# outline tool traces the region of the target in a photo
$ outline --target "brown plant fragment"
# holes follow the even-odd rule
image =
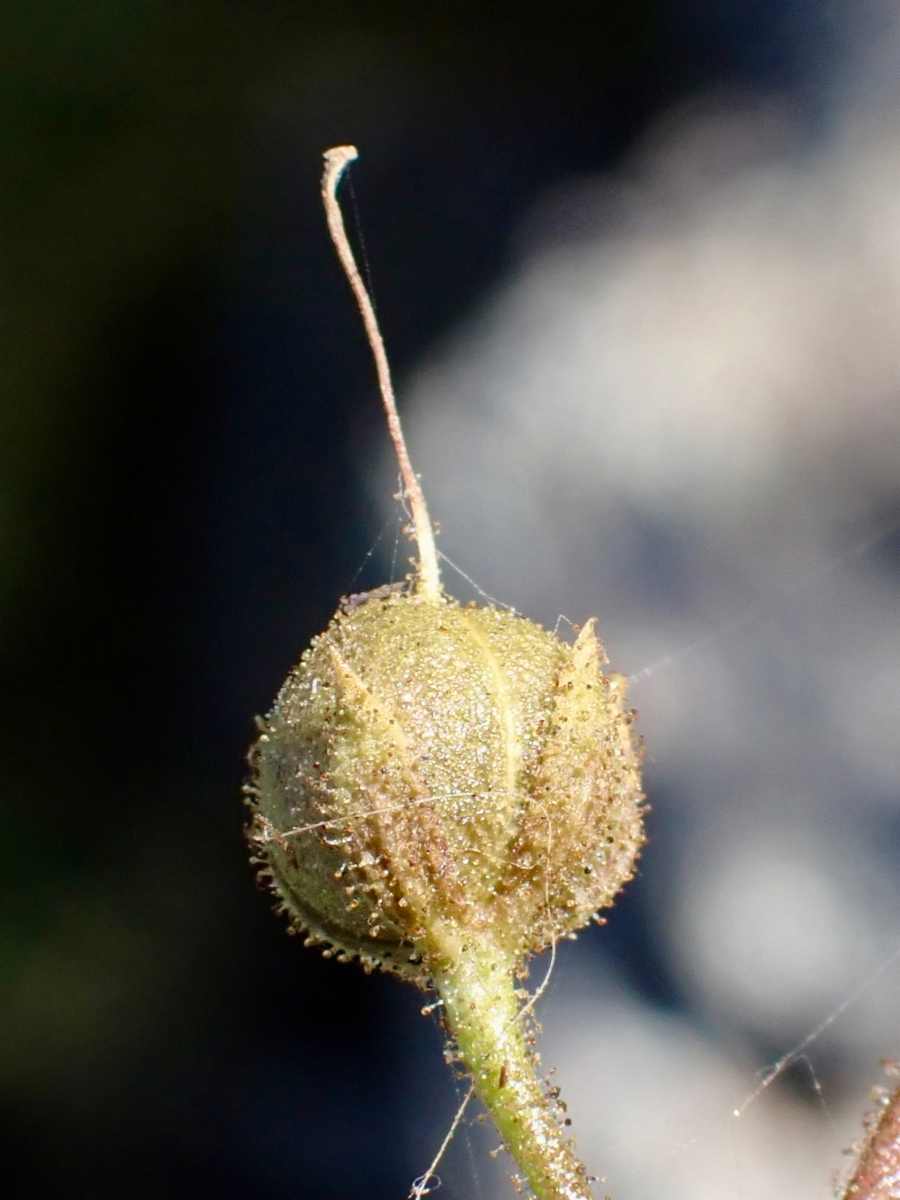
[[[842,1200],[900,1200],[900,1084],[891,1092],[877,1093],[880,1107],[866,1119],[866,1137],[859,1152],[858,1162],[850,1180],[842,1194]],[[899,1072],[895,1064],[887,1069],[896,1078]]]

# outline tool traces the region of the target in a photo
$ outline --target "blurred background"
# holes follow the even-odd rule
[[[616,1200],[808,1200],[826,1196],[885,1056],[900,1051],[900,738],[900,29],[890,0],[628,0],[520,6],[212,0],[18,0],[0,13],[0,312],[0,653],[5,711],[0,849],[0,1178],[12,1197],[401,1199],[431,1160],[458,1102],[439,1031],[412,987],[324,960],[287,936],[246,862],[240,792],[253,723],[342,594],[404,576],[408,554],[368,351],[318,207],[321,150],[353,140],[363,153],[343,192],[348,222],[367,258],[412,446],[448,556],[485,592],[552,627],[596,614],[614,667],[629,674],[647,750],[650,840],[639,873],[603,927],[564,947],[542,1007],[545,1066],[556,1066],[582,1154]],[[447,1200],[512,1195],[489,1128],[463,1127],[440,1170]],[[750,1105],[769,1066],[800,1045],[800,1053]],[[447,585],[464,599],[479,593],[445,564]]]

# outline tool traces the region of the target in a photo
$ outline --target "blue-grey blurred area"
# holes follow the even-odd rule
[[[614,668],[628,675],[646,746],[649,842],[639,874],[602,930],[565,958],[544,1010],[550,1050],[586,1157],[619,1200],[826,1197],[843,1148],[853,1142],[877,1060],[900,1051],[900,86],[900,21],[887,5],[844,27],[844,54],[825,65],[811,103],[775,86],[705,88],[669,107],[612,167],[549,187],[518,227],[513,261],[502,280],[423,358],[405,381],[407,431],[442,533],[448,579],[468,597],[473,587],[449,565],[454,562],[486,593],[562,630],[595,614]],[[375,472],[372,494],[386,494],[396,469]],[[768,1066],[786,1059],[783,1074],[762,1090]]]
[[[353,140],[363,155],[343,191],[350,227],[370,273],[413,445],[447,554],[492,595],[547,623],[596,615],[615,668],[633,674],[652,810],[642,870],[604,926],[565,948],[542,1006],[547,1049],[590,1166],[617,1199],[666,1196],[717,1200],[824,1196],[880,1057],[898,1049],[898,971],[886,970],[735,1123],[730,1112],[757,1088],[757,1072],[808,1035],[884,961],[900,931],[898,889],[900,501],[900,142],[896,134],[898,43],[889,3],[761,0],[620,0],[520,6],[214,0],[15,0],[0,12],[0,661],[5,717],[0,826],[0,1185],[7,1196],[109,1200],[402,1198],[431,1160],[458,1103],[439,1028],[411,987],[324,960],[288,936],[246,862],[240,792],[253,722],[342,595],[407,569],[370,359],[318,205],[321,150]],[[440,1171],[447,1200],[505,1195],[507,1166],[484,1125],[464,1125]]]

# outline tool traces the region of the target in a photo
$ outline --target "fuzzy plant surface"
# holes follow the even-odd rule
[[[900,1082],[900,1065],[887,1059],[883,1064],[893,1083],[892,1089],[881,1086],[874,1088],[871,1094],[877,1105],[876,1109],[866,1117],[864,1124],[864,1137],[851,1149],[855,1162],[840,1190],[841,1200],[897,1200],[900,1195]],[[840,1175],[837,1180],[840,1186]]]
[[[351,146],[327,151],[323,195],[331,233],[366,324],[418,548],[418,568],[405,585],[346,600],[285,681],[252,752],[251,839],[257,861],[294,926],[329,953],[398,974],[435,993],[455,1059],[463,1066],[537,1200],[589,1200],[591,1182],[560,1119],[556,1096],[540,1078],[534,1045],[533,1000],[519,987],[529,959],[579,930],[610,902],[631,875],[643,839],[639,755],[622,677],[603,673],[606,659],[591,620],[570,645],[517,614],[489,607],[461,606],[444,592],[425,498],[408,459],[378,325],[345,233],[336,193],[342,171],[357,155]]]

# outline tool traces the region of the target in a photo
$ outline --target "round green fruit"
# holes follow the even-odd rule
[[[622,677],[602,674],[603,652],[590,621],[571,646],[514,613],[424,596],[420,592],[387,590],[345,602],[325,632],[316,638],[282,688],[253,753],[251,837],[264,870],[296,927],[341,954],[427,982],[441,967],[442,947],[467,935],[487,937],[503,958],[515,963],[582,926],[613,898],[630,875],[643,839],[638,755]]]

